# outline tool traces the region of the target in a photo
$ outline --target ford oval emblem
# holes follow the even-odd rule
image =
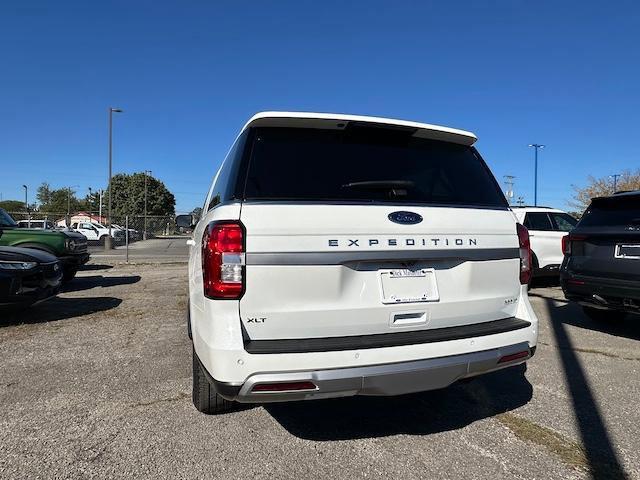
[[[397,211],[389,214],[388,217],[392,222],[400,224],[417,224],[423,221],[423,217],[417,213],[406,211]]]

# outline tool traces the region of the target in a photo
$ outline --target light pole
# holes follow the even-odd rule
[[[534,179],[534,206],[537,206],[537,200],[538,168],[538,150],[546,147],[542,144],[529,144],[529,147],[533,147],[535,150],[535,156]]]
[[[145,177],[144,190],[144,221],[143,240],[147,240],[147,185],[148,177],[151,173],[151,171],[149,170],[145,170],[144,173]]]
[[[23,185],[23,187],[25,191],[25,209],[27,213],[27,227],[30,228],[30,215],[28,201],[28,189],[27,185]]]
[[[112,188],[111,184],[112,178],[112,123],[113,113],[120,113],[124,110],[117,108],[109,107],[108,114],[109,112],[108,139],[108,161],[109,165],[108,170],[109,170],[108,181],[108,235],[105,241],[105,250],[109,250],[112,249],[112,230],[111,226],[112,214]]]
[[[613,178],[613,193],[616,193],[617,189],[617,179],[621,176],[623,175],[619,174],[614,174],[609,176],[611,177],[609,178]]]

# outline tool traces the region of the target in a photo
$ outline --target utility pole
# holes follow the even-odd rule
[[[93,197],[92,188],[90,187],[88,187],[89,195],[89,214],[91,219],[92,211],[92,207]]]
[[[506,196],[509,203],[510,204],[511,204],[514,194],[514,188],[513,190],[515,176],[511,175],[504,175],[506,187]]]
[[[538,150],[546,147],[542,144],[529,144],[529,147],[533,147],[535,150],[535,155],[534,178],[534,206],[538,206],[537,200],[537,196],[538,174]]]
[[[149,170],[145,170],[144,173],[144,221],[143,240],[147,240],[147,193],[148,177],[151,173],[151,171]]]
[[[520,206],[523,206],[525,204],[524,197],[520,196],[519,196],[516,203]]]
[[[28,224],[27,225],[29,229],[30,227],[30,214],[28,200],[28,189],[27,185],[23,185],[23,187],[25,191],[25,209],[27,213],[27,220]]]
[[[67,199],[67,212],[66,221],[67,227],[69,227],[71,222],[70,221],[70,200],[71,196],[72,188],[79,187],[79,185],[75,185],[67,187],[68,198]]]
[[[99,192],[99,211],[100,223],[102,223],[102,214],[103,196],[104,192],[103,189],[100,189]]]
[[[108,235],[105,241],[105,250],[109,250],[112,249],[112,229],[111,225],[112,217],[112,187],[111,183],[112,179],[112,120],[114,112],[120,113],[124,110],[117,108],[109,107],[108,114],[109,112],[108,137],[108,162],[109,166],[108,169],[109,173],[108,180],[108,230]]]
[[[610,178],[613,178],[613,193],[616,193],[617,189],[617,179],[623,175],[620,174],[614,174],[610,175]]]

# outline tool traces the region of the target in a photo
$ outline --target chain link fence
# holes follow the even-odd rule
[[[175,219],[176,215],[159,216],[155,215],[113,215],[111,223],[112,231],[123,232],[112,235],[120,241],[124,241],[127,231],[130,242],[159,237],[178,235],[186,237],[189,233],[176,226]],[[75,226],[81,223],[91,223],[109,228],[107,218],[99,212],[79,212],[70,214],[55,212],[43,212],[37,211],[8,212],[21,227],[42,228],[63,228]]]

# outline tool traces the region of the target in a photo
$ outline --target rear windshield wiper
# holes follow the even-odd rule
[[[413,181],[401,180],[383,180],[379,181],[363,181],[347,183],[342,185],[342,188],[350,188],[373,189],[388,189],[401,188],[405,189],[412,188],[416,185]]]

